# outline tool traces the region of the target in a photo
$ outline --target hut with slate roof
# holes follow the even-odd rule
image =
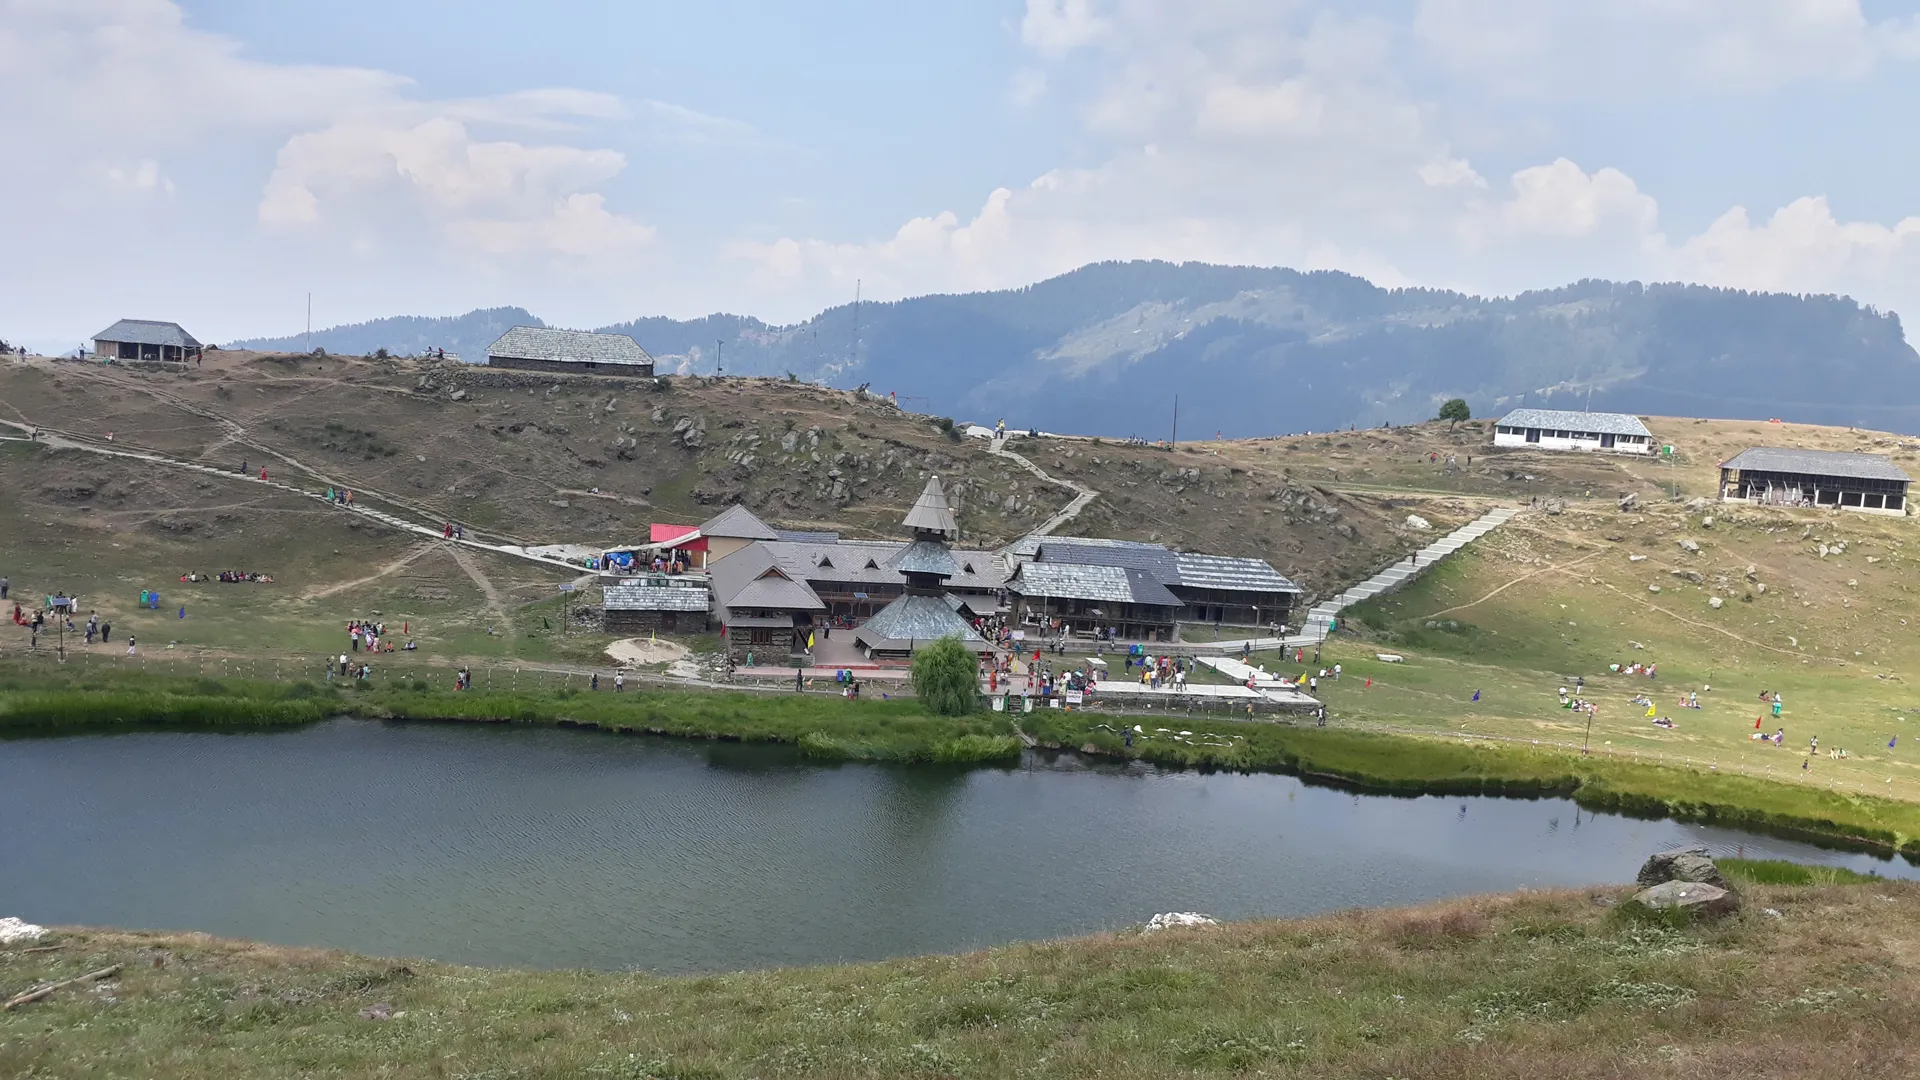
[[[651,377],[654,373],[654,360],[630,335],[597,333],[537,327],[517,326],[510,329],[487,348],[487,366],[556,373]]]
[[[122,319],[94,336],[94,354],[106,360],[185,363],[202,356],[203,345],[177,323],[151,320]]]
[[[855,639],[868,657],[908,657],[918,647],[945,637],[957,637],[971,652],[982,653],[993,649],[959,612],[960,602],[947,594],[947,581],[961,573],[961,565],[949,545],[958,535],[958,527],[938,477],[933,476],[904,520],[913,540],[890,556],[885,566],[905,579],[902,593],[855,631]]]
[[[1722,501],[1743,501],[1765,505],[1834,508],[1889,515],[1906,515],[1909,476],[1885,455],[1767,447],[1753,447],[1720,464],[1720,494]]]

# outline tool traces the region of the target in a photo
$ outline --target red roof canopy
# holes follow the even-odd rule
[[[650,527],[649,542],[655,544],[668,542],[699,532],[696,526],[654,523]],[[690,550],[707,550],[707,539],[703,536],[692,542],[684,545],[675,545]]]

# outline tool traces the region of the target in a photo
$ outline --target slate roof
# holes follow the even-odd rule
[[[129,319],[122,319],[106,329],[94,335],[93,340],[188,348],[200,348],[202,344],[177,323],[164,321]]]
[[[743,506],[736,504],[729,507],[700,525],[699,530],[705,536],[755,540],[777,540],[778,536],[776,532]]]
[[[1132,603],[1178,608],[1183,602],[1146,571],[1128,567],[1039,561],[1022,564],[1008,583],[1008,589],[1025,596],[1091,600],[1120,603]]]
[[[804,580],[875,584],[905,584],[901,572],[890,563],[910,545],[895,541],[853,540],[842,539],[824,543],[788,541],[770,541],[755,545],[772,556],[773,560],[790,575]],[[967,549],[949,549],[955,563],[947,588],[974,591],[997,590],[1004,582],[989,552]],[[714,564],[719,567],[740,556],[735,555]],[[830,562],[832,566],[822,566],[822,560]],[[966,569],[967,565],[975,568],[971,574]]]
[[[911,530],[937,532],[950,538],[958,535],[958,526],[950,508],[938,476],[930,476],[921,495],[904,519],[904,524]]]
[[[885,565],[898,573],[921,573],[937,575],[943,578],[950,578],[960,573],[960,563],[945,545],[929,540],[919,540],[903,548],[892,556]]]
[[[706,612],[709,605],[709,594],[705,588],[677,586],[621,585],[609,585],[604,588],[603,608],[607,610],[636,610]]]
[[[1175,556],[1178,570],[1177,580],[1170,583],[1185,587],[1244,591],[1300,593],[1301,589],[1261,559],[1181,552]]]
[[[776,538],[782,541],[805,543],[832,543],[839,540],[840,534],[836,532],[795,530],[791,530],[775,528]]]
[[[1725,469],[1794,473],[1824,476],[1909,482],[1911,478],[1888,458],[1880,455],[1844,452],[1765,447],[1749,448],[1720,465]]]
[[[487,356],[494,357],[602,364],[652,366],[653,358],[629,335],[517,326],[510,329],[488,347]]]
[[[1037,551],[1039,564],[1115,567],[1140,571],[1164,586],[1263,592],[1300,592],[1299,587],[1273,569],[1265,560],[1247,557],[1225,556],[1172,551],[1160,545],[1125,541],[1096,541],[1074,538],[1064,541],[1042,540]]]
[[[1043,541],[1039,547],[1037,558],[1044,563],[1065,563],[1137,569],[1148,573],[1163,584],[1172,584],[1178,581],[1178,561],[1175,553],[1158,544],[1125,543],[1119,544],[1091,544],[1084,541],[1057,542]]]
[[[980,647],[987,644],[965,618],[959,615],[946,597],[909,594],[899,596],[855,631],[855,639],[875,649],[905,649],[916,643],[924,643],[955,635],[970,647]]]
[[[776,574],[758,578],[746,585],[728,601],[728,608],[796,610],[823,610],[826,604],[806,584]]]
[[[1651,433],[1638,417],[1629,414],[1559,410],[1517,409],[1498,420],[1497,424],[1503,426],[1651,437]]]

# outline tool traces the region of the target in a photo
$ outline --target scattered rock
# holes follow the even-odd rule
[[[1650,584],[1648,587],[1648,591],[1652,593],[1660,593],[1663,589],[1657,584]]]
[[[1757,582],[1757,567],[1753,564],[1748,564],[1745,571],[1746,579],[1750,582]]]
[[[1763,583],[1756,583],[1755,588],[1756,593],[1760,595],[1764,595],[1769,587]]]
[[[1858,583],[1857,579],[1853,579],[1849,578],[1847,582],[1848,587],[1857,587]]]
[[[1416,514],[1411,514],[1406,519],[1406,527],[1417,530],[1430,530],[1432,527],[1428,520]]]
[[[1723,607],[1724,602],[1721,597],[1715,596],[1709,598],[1709,606],[1713,609],[1717,610]]]
[[[468,396],[467,391],[460,389],[452,392],[449,399],[457,402],[467,400]]]
[[[1732,914],[1739,909],[1740,901],[1737,893],[1709,884],[1674,880],[1655,885],[1640,892],[1632,898],[1644,907],[1657,911],[1676,910],[1703,917],[1721,917]]]
[[[1782,913],[1776,909],[1770,907],[1761,909],[1763,916],[1772,919],[1783,919],[1784,917]]]
[[[1628,493],[1619,497],[1618,502],[1618,508],[1622,511],[1632,510],[1638,508],[1638,501],[1636,493]]]
[[[1174,927],[1207,926],[1217,925],[1217,920],[1208,915],[1192,912],[1168,912],[1154,915],[1145,926],[1145,932],[1152,932]]]
[[[1691,538],[1683,538],[1677,541],[1678,546],[1683,550],[1689,553],[1699,553],[1701,549],[1699,544]]]
[[[390,1004],[383,1002],[368,1006],[359,1012],[362,1019],[372,1021],[385,1021],[393,1019],[397,1014]]]
[[[1704,517],[1701,524],[1703,528],[1712,528],[1714,523],[1713,517],[1709,516]]]
[[[1704,512],[1709,505],[1708,500],[1703,497],[1696,497],[1687,501],[1685,508],[1688,513],[1697,513]]]
[[[1670,572],[1672,576],[1686,580],[1694,584],[1703,584],[1705,579],[1702,574],[1696,571],[1688,570],[1675,570]]]
[[[26,922],[19,917],[0,917],[0,945],[8,945],[20,942],[40,940],[47,932],[44,927]]]
[[[1643,554],[1634,554],[1629,556],[1629,561],[1635,563],[1645,561],[1648,557]]]
[[[1730,887],[1703,845],[1660,852],[1649,857],[1638,872],[1636,882],[1642,886],[1652,886],[1672,881],[1708,884],[1724,889]]]

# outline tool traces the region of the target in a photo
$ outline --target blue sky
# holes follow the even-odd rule
[[[1343,268],[1381,281],[1504,293],[1602,275],[1850,295],[1897,311],[1920,306],[1920,152],[1908,117],[1920,91],[1920,27],[1915,4],[1838,0],[1368,0],[1330,5],[1286,0],[926,0],[920,3],[409,2],[278,5],[209,0],[0,0],[0,84],[0,143],[11,151],[0,175],[0,338],[65,346],[121,316],[176,318],[210,341],[298,329],[312,290],[317,324],[517,303],[563,325],[732,310],[783,321],[850,298],[1020,285],[1098,258],[1151,257]]]

